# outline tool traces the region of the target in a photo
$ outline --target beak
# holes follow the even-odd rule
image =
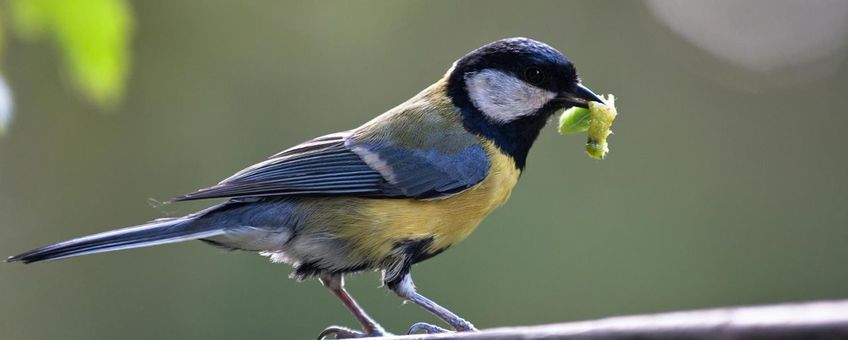
[[[591,90],[583,85],[578,83],[574,90],[575,91],[561,93],[556,99],[561,102],[569,106],[574,106],[584,108],[588,108],[588,102],[593,101],[603,103],[603,100]]]

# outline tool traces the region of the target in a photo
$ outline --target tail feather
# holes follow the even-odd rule
[[[224,233],[223,229],[210,226],[204,226],[205,222],[200,224],[195,216],[188,217],[160,220],[137,226],[100,233],[46,246],[7,258],[5,262],[18,262],[29,263],[66,258],[75,256],[128,249],[192,240],[216,236]]]

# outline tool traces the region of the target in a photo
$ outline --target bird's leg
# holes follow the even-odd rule
[[[386,283],[388,287],[399,296],[416,304],[439,318],[448,324],[455,330],[459,332],[470,331],[475,331],[477,330],[472,324],[445,308],[437,304],[431,300],[416,292],[415,287],[410,274],[406,273],[398,280]],[[424,323],[416,323],[409,329],[409,334],[424,330],[427,333],[440,333],[448,331],[437,326]]]
[[[319,335],[318,340],[323,339],[329,336],[333,336],[337,339],[354,338],[374,337],[390,335],[363,310],[353,298],[344,288],[344,278],[340,275],[332,275],[330,276],[324,276],[320,277],[321,283],[343,303],[348,310],[350,310],[362,326],[363,330],[358,331],[339,326],[331,326],[322,331]]]

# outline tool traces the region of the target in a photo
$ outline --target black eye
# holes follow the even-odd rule
[[[525,69],[524,76],[526,81],[532,84],[537,85],[541,83],[544,79],[544,75],[541,69],[534,67],[530,67]]]

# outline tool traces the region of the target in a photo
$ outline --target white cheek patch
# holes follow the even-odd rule
[[[496,70],[488,69],[465,76],[465,85],[471,100],[475,107],[494,122],[505,123],[515,120],[523,116],[531,115],[544,106],[547,102],[555,97],[557,93],[533,86],[509,74]]]

